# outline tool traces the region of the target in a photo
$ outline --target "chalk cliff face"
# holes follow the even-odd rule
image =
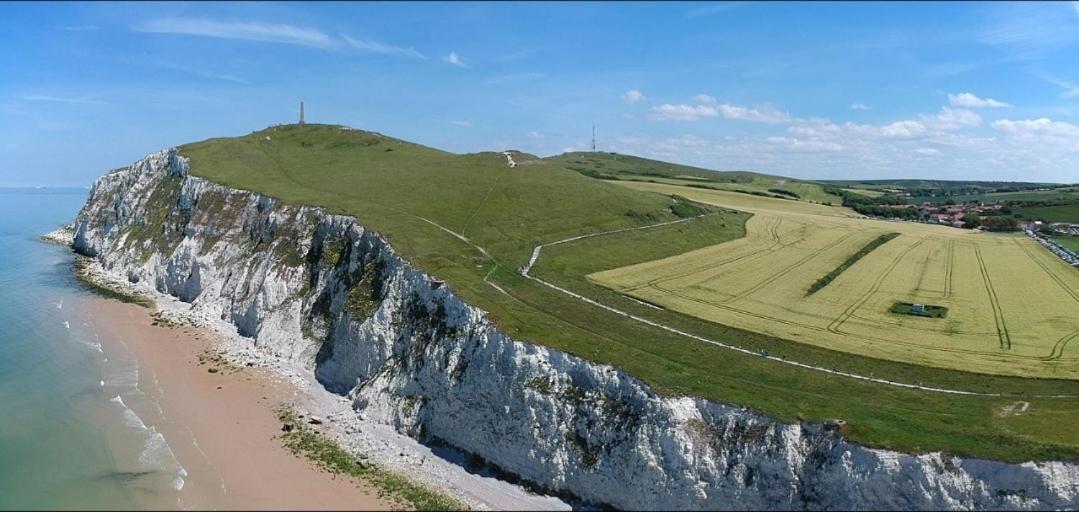
[[[1062,462],[1010,464],[929,454],[918,456],[865,448],[846,442],[838,432],[821,425],[780,423],[743,409],[692,398],[664,398],[621,371],[510,337],[488,321],[484,312],[461,301],[452,290],[411,265],[358,219],[330,214],[320,208],[283,204],[269,197],[221,186],[187,174],[187,161],[174,150],[160,152],[99,178],[76,221],[75,250],[96,258],[107,271],[192,304],[194,311],[230,322],[259,349],[274,356],[311,365],[319,384],[352,399],[357,413],[419,439],[435,439],[483,457],[487,461],[543,488],[619,508],[816,508],[1079,508],[1079,465]]]

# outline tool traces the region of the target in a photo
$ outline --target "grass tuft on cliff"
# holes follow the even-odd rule
[[[586,274],[674,255],[743,237],[748,214],[715,208],[703,217],[659,228],[594,237],[546,248],[533,273],[568,289],[675,328],[795,360],[903,382],[1008,395],[1000,397],[960,396],[891,387],[789,366],[719,348],[661,330],[575,300],[516,274],[535,246],[579,235],[677,220],[692,208],[675,197],[632,190],[598,178],[680,180],[710,187],[777,188],[814,200],[813,184],[749,173],[720,173],[620,155],[578,152],[544,160],[515,152],[512,169],[501,152],[454,154],[365,131],[327,125],[284,125],[233,138],[219,138],[182,146],[181,153],[191,159],[191,173],[215,182],[268,195],[290,203],[324,206],[332,212],[355,216],[361,224],[383,234],[406,260],[449,284],[462,299],[489,312],[496,325],[514,338],[553,347],[592,361],[619,367],[665,394],[697,396],[747,407],[786,422],[845,419],[850,440],[872,446],[914,452],[936,451],[1003,460],[1079,459],[1079,430],[1059,428],[1079,410],[1079,400],[1038,398],[1032,395],[1079,395],[1079,382],[987,376],[860,357],[738,329],[647,306],[588,282]],[[1023,415],[999,414],[1018,394],[1032,405]],[[662,163],[661,176],[646,175]]]
[[[399,501],[412,509],[424,511],[459,510],[468,510],[467,505],[446,494],[414,482],[396,473],[359,460],[326,436],[308,426],[290,409],[278,409],[278,417],[288,429],[279,436],[284,446],[294,454],[308,458],[321,469],[332,474],[352,477],[375,486],[383,496]]]

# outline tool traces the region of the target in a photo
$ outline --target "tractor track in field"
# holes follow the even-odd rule
[[[1060,277],[1056,274],[1042,261],[1037,256],[1033,251],[1018,239],[1014,241],[1028,256],[1033,261],[1059,286],[1072,297],[1073,300],[1079,303],[1079,295],[1062,281]],[[1059,339],[1054,345],[1049,355],[1044,358],[1046,360],[1060,360],[1066,347],[1070,342],[1079,337],[1079,331],[1075,331]]]
[[[778,245],[783,245],[779,237],[778,228],[782,221],[781,217],[772,217],[766,230],[772,243],[766,247],[757,248],[748,253],[696,268],[680,274],[670,275],[652,280],[646,282],[637,286],[623,290],[626,292],[631,292],[643,288],[656,286],[661,283],[665,283],[714,270],[732,263],[763,253],[770,251]],[[752,244],[749,248],[753,248]]]
[[[674,334],[743,354],[763,358],[773,362],[848,378],[901,388],[956,395],[990,397],[1005,397],[1010,395],[999,393],[987,393],[921,385],[901,382],[804,363],[719,341],[678,329],[622,310],[572,291],[532,275],[531,271],[538,261],[544,247],[610,234],[634,230],[646,229],[681,222],[675,221],[634,228],[628,228],[579,236],[536,246],[529,260],[519,268],[519,275],[577,300],[637,322]],[[1079,395],[1022,395],[1037,398],[1046,398],[1063,399],[1079,398]]]
[[[983,355],[995,355],[995,352],[950,348],[934,347],[913,343],[842,331],[834,332],[822,327],[737,308],[735,307],[694,297],[674,290],[656,286],[655,289],[671,296],[745,316],[751,317],[822,333],[827,333],[848,338],[853,338],[893,345],[901,345],[919,349],[923,349],[956,354]],[[1016,359],[1037,360],[1044,360],[1044,356],[1022,355],[1010,355],[1009,357]],[[982,334],[991,335],[996,335],[996,330]],[[978,333],[964,333],[968,334],[980,334]]]
[[[1012,343],[1004,318],[1002,309],[999,303],[999,299],[994,288],[979,247],[975,244],[974,251],[979,267],[994,315],[1001,350],[1010,350]]]
[[[745,298],[777,280],[797,268],[827,251],[841,244],[856,234],[856,232],[849,232],[825,246],[816,250],[780,271],[773,274],[768,278],[737,294],[723,301],[727,303]]]
[[[944,297],[949,298],[952,292],[953,282],[954,252],[955,240],[949,240],[946,247],[945,266],[944,291]]]
[[[1079,293],[1069,287],[1062,281],[1058,275],[1053,272],[1026,246],[1017,239],[1015,239],[1016,244],[1020,246],[1035,263],[1039,265],[1046,274],[1053,280],[1079,304]]]
[[[1065,349],[1068,344],[1077,338],[1079,338],[1079,330],[1068,334],[1061,338],[1055,343],[1049,356],[1043,358],[1043,360],[1050,361],[1056,361],[1061,360]]]

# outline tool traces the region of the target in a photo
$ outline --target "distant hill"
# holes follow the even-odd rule
[[[718,171],[621,154],[604,152],[572,152],[544,159],[593,178],[611,180],[649,181],[712,189],[727,190],[768,197],[802,200],[821,203],[841,204],[841,199],[836,195],[826,192],[822,186],[816,183],[785,177],[745,171]]]
[[[1068,186],[1057,183],[1020,182],[1006,181],[985,181],[949,180],[900,179],[884,179],[880,180],[818,180],[819,182],[839,186],[851,186],[862,185],[874,187],[921,188],[951,188],[974,187],[993,189],[1002,188],[1016,188],[1020,189],[1049,188]]]

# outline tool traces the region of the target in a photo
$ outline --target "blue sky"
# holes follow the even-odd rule
[[[597,125],[599,148],[724,170],[753,170],[806,178],[832,179],[905,177],[1079,182],[1079,3],[800,4],[729,2],[717,3],[212,4],[0,3],[0,186],[81,185],[152,150],[210,137],[237,135],[296,118],[300,98],[306,100],[308,121],[345,124],[457,152],[514,148],[543,155],[588,148],[592,124]]]

